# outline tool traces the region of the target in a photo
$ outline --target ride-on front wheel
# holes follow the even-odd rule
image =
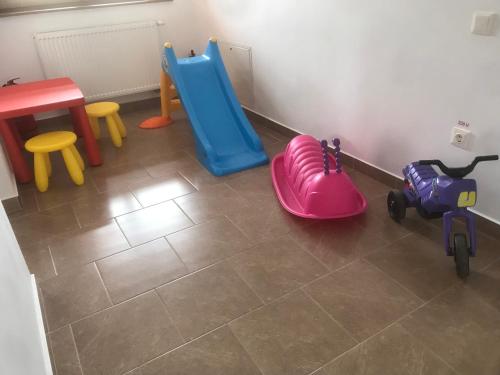
[[[400,222],[406,215],[406,198],[403,192],[399,191],[390,191],[387,198],[387,203],[388,211],[392,219],[396,221],[396,222]]]
[[[460,278],[465,279],[469,274],[469,251],[466,236],[460,233],[454,235],[454,257],[456,266],[456,270],[457,274]]]

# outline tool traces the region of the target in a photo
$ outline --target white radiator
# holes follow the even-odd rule
[[[39,55],[46,78],[51,78],[67,76],[74,80],[81,89],[87,100],[92,101],[153,90],[159,87],[160,52],[159,27],[162,23],[155,21],[142,22],[38,33],[34,35]]]

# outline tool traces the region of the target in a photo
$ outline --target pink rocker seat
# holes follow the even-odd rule
[[[363,213],[367,207],[366,199],[354,184],[349,176],[342,170],[340,158],[340,140],[336,138],[333,142],[335,149],[335,158],[328,153],[328,145],[326,139],[320,142],[310,135],[300,135],[291,140],[284,151],[276,156],[273,160],[271,169],[273,184],[280,202],[287,211],[299,217],[315,219],[331,219],[348,217]]]

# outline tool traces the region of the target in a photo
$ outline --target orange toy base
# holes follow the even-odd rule
[[[169,117],[160,116],[156,116],[143,121],[139,126],[140,128],[145,129],[153,129],[158,128],[165,127],[173,123],[173,120]]]

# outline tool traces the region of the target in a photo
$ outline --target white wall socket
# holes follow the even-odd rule
[[[469,130],[465,129],[461,127],[456,126],[452,128],[451,139],[450,141],[452,145],[454,145],[460,148],[468,150],[471,144],[472,136],[472,132]]]

